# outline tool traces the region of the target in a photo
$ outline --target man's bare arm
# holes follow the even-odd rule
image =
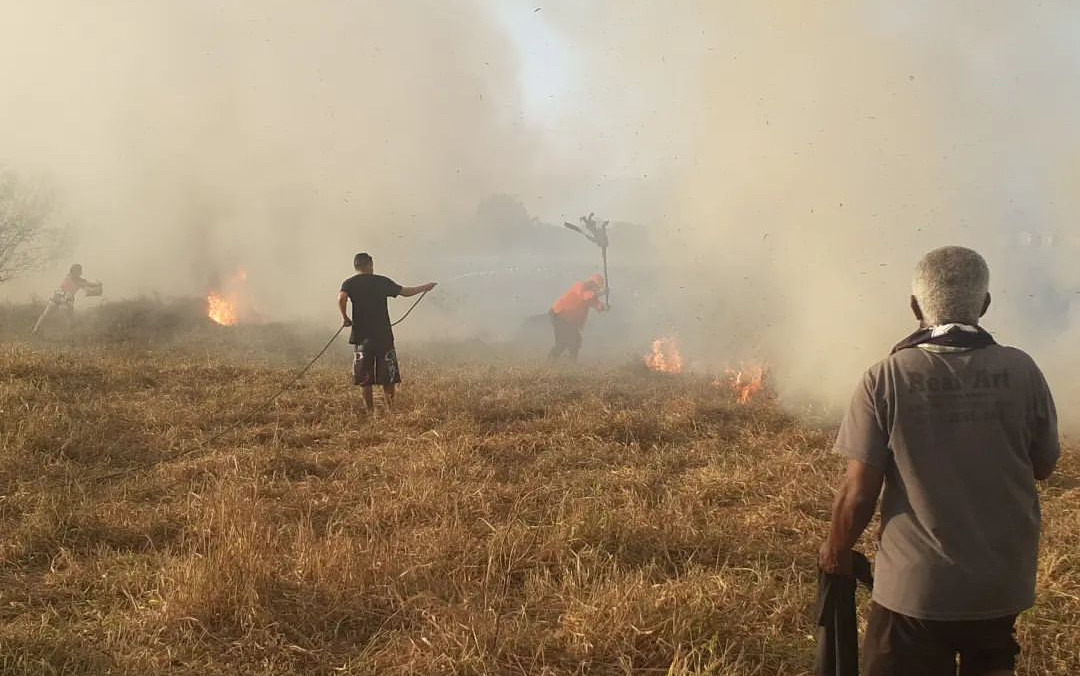
[[[830,533],[819,553],[819,566],[827,573],[851,575],[851,551],[874,515],[884,478],[883,470],[856,460],[849,460],[846,472],[833,503]]]
[[[347,313],[348,294],[344,291],[340,291],[338,298],[338,305],[344,326],[351,326],[351,321]]]
[[[429,282],[429,283],[417,286],[409,287],[402,287],[401,291],[399,295],[403,297],[409,297],[432,290],[438,284],[435,282]]]

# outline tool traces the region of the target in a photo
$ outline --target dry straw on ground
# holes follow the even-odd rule
[[[287,379],[302,350],[278,335],[288,354],[241,357],[248,333],[214,333],[181,349],[161,350],[162,341],[106,346],[4,345],[0,363],[0,674],[700,674],[736,675],[809,674],[813,647],[808,611],[814,593],[815,557],[840,464],[829,453],[831,426],[802,422],[766,402],[742,407],[707,377],[663,377],[630,368],[568,370],[430,359],[431,350],[415,349],[404,353],[407,385],[396,414],[369,420],[358,417],[359,394],[348,386],[342,350],[253,420],[208,449],[178,455],[223,427]],[[1080,674],[1080,502],[1080,467],[1071,455],[1043,494],[1046,525],[1037,608],[1021,618],[1022,675]]]

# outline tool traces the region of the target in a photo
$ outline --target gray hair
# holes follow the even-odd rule
[[[955,322],[976,325],[982,312],[989,285],[989,270],[986,262],[981,255],[971,249],[955,246],[948,246],[933,250],[924,256],[916,267],[911,291],[922,311],[925,324],[930,326]]]

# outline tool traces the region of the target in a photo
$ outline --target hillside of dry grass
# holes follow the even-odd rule
[[[632,366],[571,370],[484,360],[484,353],[417,347],[402,353],[406,383],[394,415],[362,418],[342,345],[270,408],[206,449],[196,443],[223,429],[279,387],[324,339],[274,329],[259,332],[199,329],[179,323],[176,339],[127,337],[124,342],[9,342],[0,347],[0,674],[703,674],[736,675],[809,674],[813,649],[808,611],[815,591],[815,557],[840,463],[830,455],[831,423],[799,421],[765,400],[744,406],[705,376],[659,376]],[[1080,467],[1071,453],[1044,493],[1045,533],[1037,608],[1021,618],[1022,675],[1080,674]]]

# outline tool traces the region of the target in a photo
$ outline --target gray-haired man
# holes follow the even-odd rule
[[[851,549],[873,516],[880,493],[882,525],[872,609],[864,645],[865,664],[869,676],[955,676],[958,654],[961,676],[1012,675],[1019,647],[1014,638],[1015,616],[1033,605],[1041,513],[1035,482],[1050,477],[1060,454],[1055,407],[1044,377],[1030,356],[1017,349],[998,345],[977,323],[990,304],[988,267],[980,255],[969,249],[948,246],[928,253],[916,267],[911,306],[921,327],[864,375],[840,429],[835,450],[848,459],[848,467],[834,503],[830,535],[821,548],[819,564],[827,573],[850,574]]]

